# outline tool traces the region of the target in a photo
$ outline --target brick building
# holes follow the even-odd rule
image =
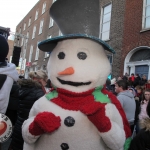
[[[26,74],[25,72],[26,78],[28,73],[28,72],[39,69],[46,70],[47,61],[48,61],[49,54],[45,53],[41,51],[37,48],[37,43],[43,40],[48,38],[57,36],[61,34],[58,27],[52,19],[49,14],[49,9],[52,4],[55,0],[39,0],[26,16],[25,16],[17,26],[16,29],[16,33],[25,35],[29,38],[28,39],[19,37],[15,39],[15,44],[22,47],[22,52],[21,56],[25,55],[26,61]],[[121,54],[123,38],[123,25],[125,9],[125,0],[119,0],[121,1],[115,0],[100,0],[99,4],[101,9],[100,14],[100,29],[99,38],[100,38],[105,41],[115,49],[116,53],[117,54],[113,55],[107,52],[108,57],[112,66],[112,75],[116,77],[120,75],[121,69]]]
[[[133,73],[137,73],[142,76],[144,74],[146,75],[149,80],[150,78],[150,0],[126,0],[125,10],[124,29],[123,38],[123,42],[121,58],[121,66],[120,75],[123,71],[124,73],[126,72],[130,74]]]

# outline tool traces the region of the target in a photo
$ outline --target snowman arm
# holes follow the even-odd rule
[[[26,120],[24,122],[22,126],[22,135],[25,142],[29,144],[33,143],[37,142],[35,141],[41,136],[36,136],[32,135],[29,131],[29,127],[30,125],[34,120],[35,116],[39,113],[38,110],[40,110],[38,101],[40,100],[37,100],[32,107],[29,114],[29,118]]]
[[[105,132],[100,132],[100,135],[105,143],[110,149],[115,150],[119,150],[123,149],[123,147],[125,143],[126,137],[124,129],[123,121],[121,116],[119,112],[115,106],[116,105],[110,104],[108,104],[105,106],[106,110],[106,116],[110,119],[111,127],[109,131]]]

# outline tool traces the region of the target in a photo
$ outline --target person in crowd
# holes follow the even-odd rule
[[[140,123],[141,130],[140,131],[133,139],[131,142],[129,150],[150,150],[150,101],[149,101],[146,108],[147,117],[141,120]]]
[[[117,81],[122,80],[122,77],[119,76],[117,79]]]
[[[46,73],[47,72],[45,72],[42,70],[36,70],[38,71],[33,71],[29,73],[29,77],[33,80],[38,81],[42,86],[43,91],[46,93],[50,91],[50,89],[46,87],[48,79],[48,77]]]
[[[138,97],[139,98],[139,102],[141,102],[143,97],[143,90],[142,86],[139,85],[135,87],[136,93],[136,97]]]
[[[150,100],[150,89],[146,89],[143,94],[145,94],[143,96],[143,100],[141,102],[141,110],[139,116],[139,120],[141,120],[147,117],[148,117],[146,110],[148,103]]]
[[[137,94],[134,88],[128,88],[128,89],[134,96],[136,106],[135,113],[134,122],[134,126],[136,126],[135,130],[137,134],[139,130],[139,123],[138,125],[139,117],[138,118],[140,111],[140,106],[139,97],[138,99]],[[133,129],[132,128],[132,130],[133,130]]]
[[[126,81],[128,81],[128,77],[129,77],[128,73],[125,73],[125,74],[122,79]]]
[[[109,92],[110,91],[112,90],[111,85],[111,81],[108,77],[106,81],[106,88]]]
[[[4,36],[0,35],[0,113],[1,113],[5,114],[8,106],[10,92],[13,84],[13,82],[18,80],[18,73],[16,69],[16,66],[15,65],[11,63],[7,63],[6,58],[9,51],[9,47],[7,42]]]
[[[118,95],[117,94],[115,91],[116,78],[113,78],[111,81],[111,91],[114,95]]]
[[[136,73],[135,78],[133,85],[135,88],[138,84],[139,86],[139,83],[141,79],[138,73],[137,75]]]
[[[134,86],[135,77],[133,72],[129,78],[129,82],[131,83],[131,86]]]
[[[23,144],[24,142],[22,136],[22,130],[21,130],[23,122],[27,119],[31,108],[36,100],[37,100],[44,95],[41,84],[39,82],[29,79],[19,79],[18,82],[19,86],[20,84],[19,95],[18,112],[17,112],[18,114],[16,124],[15,124],[12,136],[12,142],[11,142],[9,150],[22,150],[23,148]]]
[[[134,126],[134,122],[135,112],[136,106],[134,98],[134,96],[128,89],[127,91],[128,86],[126,81],[122,80],[120,80],[116,82],[115,86],[115,90],[117,94],[117,97],[121,104],[123,108],[126,115],[126,116],[131,128],[132,131]]]
[[[139,83],[140,86],[144,86],[145,84],[146,82],[147,84],[147,79],[146,75],[143,75],[142,78]]]
[[[18,83],[14,81],[13,86],[12,84],[12,88],[10,94],[9,101],[6,113],[6,117],[7,115],[11,121],[13,126],[15,125],[17,118],[18,103],[19,101],[19,90],[20,86],[17,84]]]

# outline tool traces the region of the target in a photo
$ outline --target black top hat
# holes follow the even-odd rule
[[[5,62],[5,60],[7,56],[9,49],[9,47],[7,41],[3,35],[0,35],[0,62]]]
[[[68,39],[83,38],[90,39],[101,44],[105,49],[113,53],[115,53],[115,51],[108,45],[103,41],[98,38],[99,36],[100,21],[99,10],[99,0],[56,0],[58,1],[54,2],[50,9],[50,14],[51,16],[57,24],[61,31],[63,35],[64,36],[60,36],[48,39],[41,42],[40,42],[38,46],[42,51],[49,52],[53,50],[57,44],[57,42],[63,40]]]

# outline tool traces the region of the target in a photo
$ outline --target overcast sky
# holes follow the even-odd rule
[[[15,32],[16,27],[19,23],[34,6],[39,0],[0,0],[0,26],[5,27],[9,27],[13,33],[14,32]]]

